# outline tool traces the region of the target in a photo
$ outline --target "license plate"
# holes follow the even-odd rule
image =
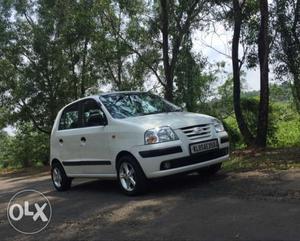
[[[203,152],[215,149],[218,149],[218,142],[217,140],[213,140],[211,141],[203,142],[190,145],[190,150],[192,154]]]

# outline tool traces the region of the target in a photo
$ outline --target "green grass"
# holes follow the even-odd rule
[[[269,118],[273,118],[273,122],[275,123],[275,131],[272,140],[269,140],[269,145],[273,147],[279,148],[288,147],[295,147],[300,146],[300,114],[294,109],[293,105],[289,103],[276,102],[272,104],[272,114]]]
[[[42,172],[49,171],[50,169],[50,167],[48,166],[40,166],[26,167],[26,168],[19,166],[21,167],[12,167],[0,168],[0,175],[18,174],[29,175],[34,175],[38,174]]]
[[[287,148],[283,149],[277,148],[272,148],[264,151],[248,150],[241,150],[233,152],[229,161],[224,162],[223,167],[225,171],[240,171],[261,170],[268,171],[285,170],[293,168],[300,168],[300,148]]]
[[[291,104],[287,103],[276,102],[272,104],[272,112],[269,117],[273,126],[269,126],[271,135],[268,136],[268,146],[272,148],[279,148],[300,147],[300,114],[295,110]],[[242,149],[246,147],[244,143],[238,127],[237,122],[234,115],[232,115],[223,120],[228,128],[228,132],[231,138],[231,143],[233,148]]]
[[[246,149],[234,151],[231,155],[230,160],[223,163],[223,169],[227,172],[239,172],[255,170],[268,171],[284,170],[296,168],[300,168],[300,147],[296,148],[271,148],[264,151],[257,151],[253,149]],[[34,167],[26,168],[0,168],[0,174],[19,173],[21,172],[25,174],[32,175],[45,171],[49,170],[48,166],[39,165]]]

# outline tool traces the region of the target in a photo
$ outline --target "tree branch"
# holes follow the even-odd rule
[[[40,127],[36,121],[31,113],[31,109],[30,108],[25,102],[23,99],[21,99],[22,105],[19,106],[25,107],[25,110],[28,115],[28,116],[34,125],[36,129],[37,128],[40,131],[49,135],[50,135],[51,132]]]
[[[140,59],[153,73],[156,77],[160,83],[161,85],[165,87],[166,85],[151,64],[148,63],[144,58],[141,53],[129,44],[127,40],[123,37],[121,33],[117,31],[113,21],[108,15],[104,13],[104,15],[108,20],[111,24],[112,27],[114,31],[114,34],[118,36],[123,42],[125,44],[126,44],[129,49],[137,55]]]

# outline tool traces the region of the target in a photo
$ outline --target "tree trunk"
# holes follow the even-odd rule
[[[166,82],[165,91],[165,98],[169,101],[173,101],[173,75],[171,69],[169,57],[169,33],[168,35],[169,30],[168,7],[169,7],[168,0],[160,0],[161,14],[160,12],[161,27],[163,43],[163,60],[165,79],[165,84]]]
[[[299,70],[294,72],[298,72],[294,74],[293,75],[294,83],[292,87],[293,94],[295,101],[296,107],[299,113],[300,113],[300,77]]]
[[[81,75],[81,81],[80,96],[83,97],[85,96],[86,84],[86,79],[87,65],[86,67],[87,63],[86,64],[87,60],[87,53],[88,55],[87,51],[89,39],[87,38],[86,37],[84,44],[83,55]]]
[[[232,43],[232,54],[233,76],[233,95],[234,109],[237,122],[240,131],[246,144],[251,147],[254,143],[254,138],[248,128],[244,118],[242,112],[240,101],[241,97],[240,74],[239,52],[240,32],[241,32],[242,18],[241,8],[239,4],[239,0],[233,0],[234,14],[234,31]]]
[[[269,43],[269,39],[268,34],[269,30],[268,23],[269,19],[268,0],[260,0],[260,7],[261,19],[259,35],[258,44],[258,51],[260,67],[260,99],[258,120],[257,127],[258,125],[256,141],[256,145],[260,147],[266,147],[268,126],[269,99]]]

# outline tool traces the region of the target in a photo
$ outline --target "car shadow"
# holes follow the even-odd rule
[[[187,191],[190,189],[205,187],[208,183],[221,181],[227,178],[228,174],[221,172],[213,176],[209,176],[201,175],[194,173],[189,174],[185,175],[178,175],[166,177],[155,179],[148,179],[147,191],[143,196],[167,195],[179,192],[180,191]],[[85,179],[87,180],[82,179],[77,182],[75,178],[75,181],[72,185],[70,192],[74,191],[82,193],[91,192],[116,194],[123,195],[119,186],[117,180],[105,180],[97,179],[91,180]]]

